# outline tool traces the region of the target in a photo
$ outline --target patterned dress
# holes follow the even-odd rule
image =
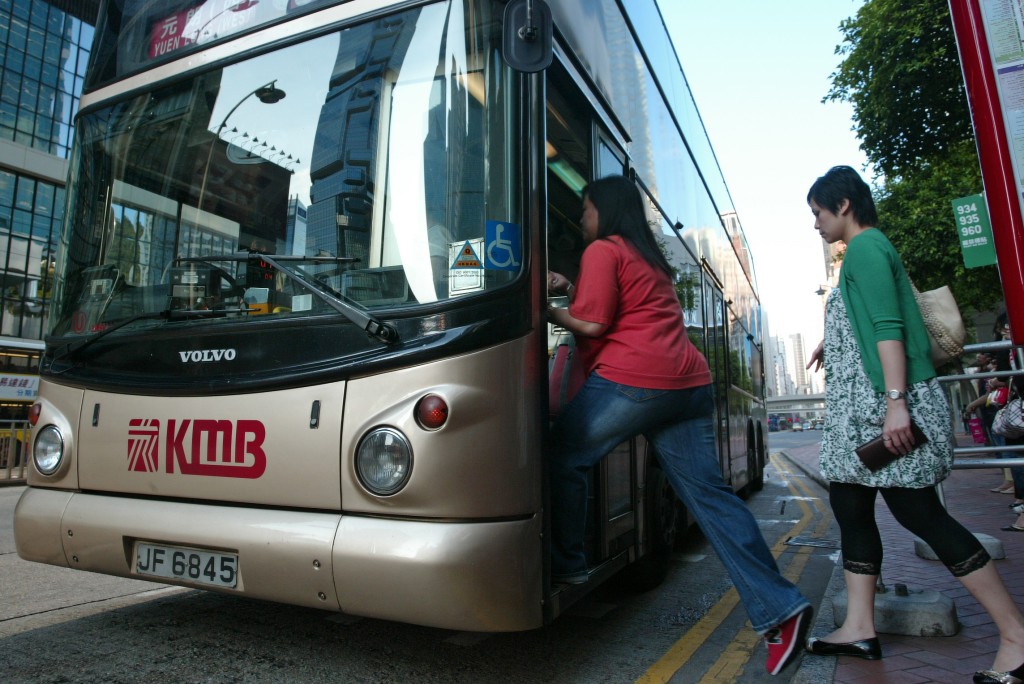
[[[874,473],[864,467],[854,452],[857,447],[881,434],[887,409],[885,395],[875,391],[863,368],[860,351],[839,288],[834,288],[826,301],[824,364],[826,379],[826,414],[820,454],[820,466],[823,476],[831,481],[878,487],[924,488],[932,486],[949,476],[953,457],[953,435],[949,408],[945,394],[935,377],[907,387],[907,400],[911,416],[928,438],[928,442]]]

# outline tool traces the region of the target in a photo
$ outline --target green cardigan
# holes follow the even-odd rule
[[[869,228],[851,240],[846,249],[839,279],[839,285],[867,375],[876,391],[883,392],[887,390],[877,346],[878,341],[898,340],[904,343],[907,360],[906,386],[935,377],[936,373],[931,363],[930,340],[910,283],[898,253],[886,236],[876,228]]]

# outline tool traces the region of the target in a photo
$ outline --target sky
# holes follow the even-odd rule
[[[759,0],[657,0],[753,253],[762,306],[767,312],[769,334],[782,337],[803,332],[808,354],[821,341],[823,328],[822,300],[815,292],[826,282],[821,238],[813,229],[813,218],[806,203],[807,191],[814,180],[834,165],[846,164],[864,173],[867,163],[853,130],[852,108],[847,103],[821,102],[831,87],[830,76],[842,61],[834,49],[843,41],[838,24],[857,13],[863,0],[788,0],[782,3]],[[864,176],[871,183],[870,169]]]

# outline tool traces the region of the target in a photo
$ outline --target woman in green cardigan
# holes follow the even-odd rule
[[[812,184],[807,199],[815,218],[815,229],[828,244],[841,241],[847,245],[838,286],[826,301],[825,338],[812,354],[808,367],[826,368],[826,416],[820,455],[821,472],[829,481],[830,504],[840,528],[844,574],[849,595],[845,624],[825,637],[808,639],[806,647],[811,654],[882,658],[874,623],[874,594],[882,560],[882,544],[874,516],[875,498],[880,491],[897,522],[924,540],[992,617],[1000,632],[1000,645],[992,669],[974,674],[975,683],[1006,682],[1024,684],[1024,619],[1006,590],[987,552],[974,536],[947,513],[934,487],[949,475],[952,463],[953,439],[948,404],[931,362],[928,334],[899,254],[880,230],[870,188],[851,167],[834,167]],[[868,470],[855,454],[856,447],[880,436],[889,452],[900,457],[876,471]],[[917,445],[911,431],[912,418],[928,440]]]

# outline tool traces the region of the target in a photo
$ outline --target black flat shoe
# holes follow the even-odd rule
[[[878,660],[882,658],[882,653],[878,637],[843,643],[830,643],[814,637],[808,639],[805,645],[806,650],[815,655],[838,656],[851,656],[869,660]]]
[[[1024,684],[1024,664],[1023,664],[1014,670],[1006,672],[999,672],[991,670],[976,672],[973,677],[974,684]]]

